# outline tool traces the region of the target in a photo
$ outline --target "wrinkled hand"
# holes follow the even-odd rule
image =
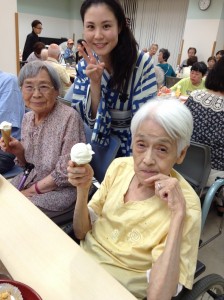
[[[78,48],[78,50],[85,60],[87,64],[86,70],[86,74],[90,79],[91,81],[95,83],[99,83],[101,82],[101,78],[104,70],[105,64],[103,63],[99,63],[94,56],[91,49],[90,48],[87,43],[83,42],[83,46],[79,45]],[[84,47],[85,47],[86,51],[85,53]],[[87,51],[87,55],[86,53]]]
[[[30,187],[26,189],[22,190],[21,189],[21,193],[28,198],[30,198],[36,194],[36,192],[33,186]]]
[[[94,174],[92,167],[88,164],[87,164],[83,166],[75,166],[75,164],[71,161],[69,161],[67,170],[68,172],[68,181],[74,186],[80,189],[89,189],[92,183],[93,174]]]
[[[171,212],[174,216],[176,215],[180,216],[184,218],[186,210],[186,206],[185,199],[183,194],[179,183],[177,179],[175,178],[170,177],[163,174],[158,174],[156,175],[151,177],[145,180],[145,182],[147,182],[150,186],[153,182],[154,183],[155,189],[155,194],[163,200],[166,201],[169,208]]]
[[[9,143],[9,147],[7,147],[2,137],[1,136],[0,142],[0,146],[3,151],[13,154],[16,156],[17,156],[25,151],[24,150],[24,149],[21,143],[16,139],[12,137],[10,137]]]

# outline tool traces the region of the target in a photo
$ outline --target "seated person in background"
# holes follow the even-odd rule
[[[21,69],[18,79],[26,106],[31,110],[24,115],[22,126],[21,142],[12,137],[8,148],[1,138],[0,145],[3,150],[13,154],[17,157],[17,162],[20,166],[24,166],[27,162],[34,164],[35,168],[31,172],[28,177],[23,190],[21,192],[37,206],[45,212],[52,211],[62,211],[70,206],[76,200],[76,191],[68,181],[66,168],[69,160],[71,147],[78,142],[85,142],[85,137],[83,123],[78,113],[73,109],[57,101],[59,93],[60,85],[60,81],[57,73],[51,65],[41,61],[35,61],[27,64]],[[11,183],[17,188],[23,175],[21,174],[12,179]]]
[[[171,65],[167,63],[167,61],[170,56],[170,52],[166,49],[163,48],[159,50],[158,61],[160,63],[156,65],[163,69],[165,78],[164,83],[165,85],[166,76],[176,77],[175,71],[173,69]]]
[[[65,68],[59,63],[60,55],[61,55],[60,51],[60,47],[56,44],[51,44],[48,49],[48,57],[46,61],[46,62],[52,65],[52,66],[57,72],[59,76],[61,84],[60,96],[63,97],[65,97],[64,96],[72,83],[71,83],[69,74],[67,73]]]
[[[147,273],[149,273],[149,283],[150,299],[170,299],[177,293],[177,289],[183,285],[191,290],[197,258],[201,218],[200,200],[193,189],[180,174],[173,169],[174,163],[182,163],[188,147],[193,128],[193,120],[190,111],[177,100],[152,100],[143,105],[134,116],[131,124],[133,157],[118,158],[113,160],[100,187],[88,204],[88,192],[92,181],[93,171],[89,163],[82,167],[75,167],[73,163],[69,161],[68,174],[69,182],[77,187],[77,200],[74,214],[73,225],[75,234],[81,241],[81,247],[88,253],[135,296],[139,299],[146,297],[147,281]]]
[[[207,61],[207,69],[208,67],[207,73],[212,69],[216,62],[216,57],[214,56],[210,56]]]
[[[173,90],[171,91],[177,91],[175,90],[179,89],[180,95],[186,96],[190,95],[191,92],[198,89],[205,89],[205,82],[203,77],[204,77],[207,71],[207,67],[205,63],[203,62],[195,62],[191,68],[190,75],[190,77],[182,79],[169,89]]]
[[[189,48],[187,54],[188,52],[188,58],[190,58],[196,55],[197,51],[196,48],[192,47]],[[187,59],[183,60],[179,68],[181,69],[179,70],[181,73],[182,68],[187,66]]]
[[[72,39],[68,39],[67,44],[67,48],[65,50],[64,55],[64,59],[65,63],[69,63],[71,66],[75,61],[75,54],[73,50],[74,45],[74,41]]]
[[[41,60],[45,61],[46,59],[47,61],[48,55],[48,49],[42,49],[41,54]]]
[[[187,66],[185,67],[183,67],[182,72],[182,76],[183,78],[190,77],[190,73],[192,65],[196,62],[198,62],[198,60],[197,56],[194,56],[187,59]]]
[[[83,57],[79,50],[76,51],[76,60],[75,58],[76,64],[78,64],[78,63]],[[84,49],[85,49],[85,48],[82,43],[84,41],[85,43],[85,40],[83,39],[78,39],[77,42],[77,50],[78,48],[79,47],[80,47]]]
[[[18,85],[18,81],[16,76],[12,74],[0,71],[0,123],[6,121],[12,124],[12,131],[11,136],[19,140],[21,136],[21,125],[22,121],[25,111],[25,106],[23,101],[21,92]],[[10,170],[14,165],[14,161],[15,157],[13,154],[0,150],[0,175]],[[0,139],[1,137],[1,131],[0,133]]]
[[[224,50],[221,50],[217,51],[216,55],[216,59],[217,61],[222,57],[224,56]]]
[[[41,57],[41,53],[44,48],[45,50],[45,44],[41,42],[37,42],[37,44],[36,42],[33,48],[35,50],[28,56],[27,61],[27,62],[36,61],[34,60],[39,60],[43,59]]]
[[[142,50],[144,53],[148,53],[147,48],[143,48]]]
[[[212,168],[207,185],[210,186],[215,181],[216,177],[224,177],[224,57],[222,57],[209,72],[206,78],[205,83],[206,91],[199,90],[192,93],[191,94],[186,103],[187,107],[191,110],[194,120],[194,128],[192,138],[193,141],[208,145],[211,149],[211,162]]]

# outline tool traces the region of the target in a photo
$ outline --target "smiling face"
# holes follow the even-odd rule
[[[182,151],[178,158],[177,151],[177,142],[172,139],[163,128],[155,120],[147,119],[140,125],[133,139],[133,147],[134,169],[139,182],[144,185],[144,180],[160,173],[165,175],[169,175],[172,168],[175,163],[181,163],[185,156],[186,150]]]
[[[116,46],[118,42],[118,37],[119,31],[118,24],[117,20],[115,16],[108,6],[104,4],[100,4],[96,5],[92,5],[86,12],[84,18],[84,33],[85,39],[88,44],[93,51],[100,57],[101,61],[105,61],[109,57],[111,52]]]
[[[21,88],[25,105],[32,110],[33,110],[36,115],[41,116],[46,116],[52,111],[55,104],[57,100],[56,99],[59,94],[59,92],[55,90],[53,86],[50,78],[46,70],[41,70],[35,77],[31,78],[27,78],[25,79]]]

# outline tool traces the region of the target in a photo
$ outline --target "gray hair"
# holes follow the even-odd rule
[[[187,146],[190,145],[190,141],[193,130],[193,118],[191,113],[189,109],[183,104],[177,100],[168,98],[164,99],[158,99],[150,100],[139,109],[132,119],[131,126],[131,132],[133,137],[135,136],[138,129],[142,122],[148,119],[154,120],[161,126],[162,126],[167,133],[172,139],[177,141],[177,155],[180,155],[181,151]]]
[[[61,86],[59,76],[55,69],[49,64],[43,61],[39,61],[37,60],[28,63],[24,65],[20,71],[18,78],[18,83],[20,87],[23,85],[25,79],[30,78],[32,78],[36,76],[41,72],[39,71],[45,70],[48,74],[52,83],[53,86],[56,91],[59,91]]]

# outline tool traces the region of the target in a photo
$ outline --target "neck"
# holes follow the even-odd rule
[[[105,66],[105,69],[109,72],[107,73],[112,74],[113,70],[112,66],[111,61],[110,55],[106,55],[104,56],[99,56],[100,62],[104,62]]]

